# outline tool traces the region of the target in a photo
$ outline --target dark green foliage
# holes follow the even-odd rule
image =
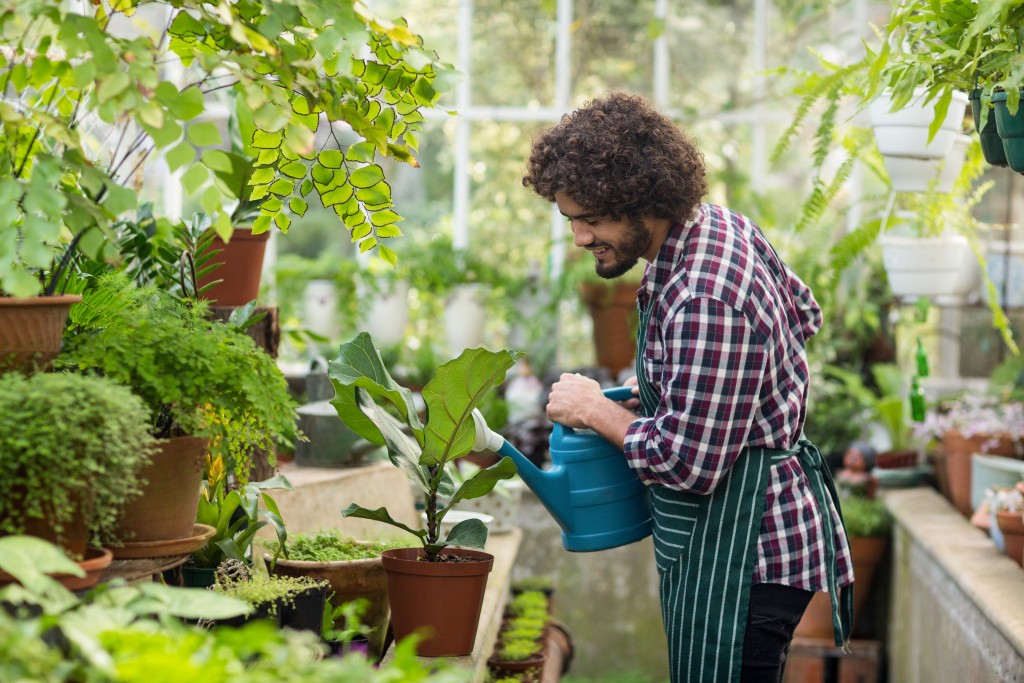
[[[882,501],[861,496],[851,496],[841,500],[841,505],[844,522],[848,535],[852,537],[872,537],[885,536],[889,534],[892,523],[891,517]]]
[[[143,403],[127,389],[108,379],[58,373],[42,373],[26,378],[13,372],[0,376],[0,532],[22,533],[27,518],[50,518],[56,523],[58,536],[62,538],[64,526],[86,514],[80,506],[92,506],[92,516],[89,530],[101,540],[108,540],[114,530],[124,504],[140,494],[137,472],[148,461],[154,443],[147,430],[148,417]],[[20,500],[25,507],[23,515],[14,510]]]
[[[246,335],[229,325],[204,318],[205,307],[202,301],[189,305],[151,287],[134,287],[121,273],[102,276],[94,288],[85,293],[83,302],[73,307],[65,337],[65,350],[60,359],[63,366],[87,373],[102,374],[130,387],[149,407],[152,433],[161,439],[180,434],[209,435],[214,456],[222,455],[243,478],[247,460],[255,448],[272,450],[275,441],[290,446],[296,437],[294,404],[277,364]]]

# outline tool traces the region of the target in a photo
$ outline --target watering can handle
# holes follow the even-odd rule
[[[624,401],[636,397],[633,393],[633,386],[620,386],[602,390],[605,397],[615,401]],[[553,439],[561,439],[564,432],[567,428],[556,422],[553,426]],[[570,427],[568,431],[572,431]]]

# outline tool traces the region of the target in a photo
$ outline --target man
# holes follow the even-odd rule
[[[670,120],[638,97],[615,92],[568,115],[535,140],[523,183],[556,205],[569,222],[577,246],[592,252],[597,273],[609,279],[624,274],[642,257],[649,262],[638,294],[637,392],[643,417],[604,397],[596,381],[566,373],[552,387],[546,412],[550,419],[571,427],[590,428],[622,448],[631,467],[650,489],[656,554],[672,681],[780,681],[794,629],[814,592],[830,592],[837,645],[847,641],[852,613],[852,562],[831,478],[817,448],[802,439],[808,380],[805,342],[820,327],[821,313],[809,289],[779,258],[759,228],[747,218],[722,207],[701,203],[707,187],[702,153]]]

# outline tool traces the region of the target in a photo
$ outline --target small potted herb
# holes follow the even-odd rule
[[[238,625],[254,619],[268,618],[285,627],[319,633],[322,627],[328,586],[326,581],[301,577],[287,577],[270,575],[260,572],[253,572],[245,563],[234,560],[227,560],[217,569],[217,580],[211,590],[248,602],[254,608],[254,612],[228,621],[226,625]]]
[[[432,635],[420,643],[419,650],[423,656],[464,655],[472,651],[486,580],[494,557],[475,549],[484,548],[488,528],[478,519],[465,520],[454,526],[444,539],[440,536],[441,522],[449,509],[461,500],[487,495],[498,481],[513,476],[517,470],[509,457],[479,472],[455,489],[449,467],[472,449],[476,435],[472,412],[488,393],[499,385],[521,354],[472,349],[439,367],[422,392],[427,418],[421,422],[411,391],[394,382],[368,334],[362,333],[342,346],[336,359],[329,364],[329,376],[335,388],[334,404],[342,421],[373,444],[386,445],[389,457],[424,493],[425,525],[415,529],[393,518],[385,508],[370,510],[353,502],[342,515],[384,522],[415,535],[422,547],[383,551],[382,560],[388,579],[391,608],[396,640],[422,627],[431,627]],[[439,505],[440,496],[449,496],[449,507]],[[457,593],[456,585],[465,585],[466,594]]]

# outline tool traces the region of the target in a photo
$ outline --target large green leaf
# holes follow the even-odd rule
[[[445,540],[446,545],[455,545],[482,549],[485,546],[488,535],[488,530],[485,524],[479,519],[467,519],[454,526]]]
[[[372,422],[382,437],[387,447],[388,456],[392,463],[404,471],[411,481],[415,482],[424,493],[430,490],[429,473],[419,463],[421,448],[419,444],[402,430],[402,424],[394,417],[381,408],[363,389],[357,387],[356,392],[359,407],[366,418]]]
[[[386,509],[382,507],[372,510],[362,507],[354,503],[341,512],[344,517],[353,517],[386,523],[406,531],[422,539],[426,535],[426,531],[422,529],[413,529],[403,523],[392,518]]]
[[[423,426],[416,411],[411,391],[397,384],[389,374],[369,334],[364,332],[342,345],[336,358],[328,363],[328,375],[335,389],[335,399],[331,401],[343,422],[356,433],[377,445],[382,445],[384,440],[379,427],[364,414],[356,399],[356,388],[364,389],[374,400],[386,400],[397,409],[402,419],[410,428],[418,443],[423,443]]]
[[[434,376],[426,385],[422,393],[427,406],[427,420],[423,453],[420,459],[420,465],[429,466],[447,463],[468,453],[472,448],[475,437],[475,428],[472,413],[487,393],[503,382],[507,372],[523,353],[507,351],[494,352],[481,348],[465,350],[459,357],[440,366]]]
[[[500,480],[509,479],[517,474],[517,468],[513,460],[508,457],[503,457],[499,462],[485,469],[479,471],[473,476],[466,480],[451,499],[448,505],[449,509],[462,500],[482,497],[489,493]]]

